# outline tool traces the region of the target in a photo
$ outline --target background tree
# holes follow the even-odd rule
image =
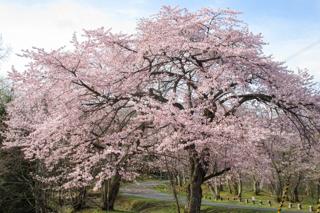
[[[32,165],[26,161],[23,157],[23,155],[19,149],[13,148],[14,149],[6,150],[0,149],[0,212],[8,213],[11,212],[19,212],[23,213],[34,212],[34,196],[32,190],[33,180],[30,176],[30,172],[32,171]],[[3,133],[6,131],[6,126],[4,122],[7,117],[6,110],[6,104],[11,101],[12,97],[11,84],[7,81],[1,78],[0,83],[0,132],[1,130],[0,139],[0,148],[2,148],[2,144],[5,138]],[[4,60],[4,59],[8,53],[8,49],[2,44],[2,40],[0,38],[0,60]]]

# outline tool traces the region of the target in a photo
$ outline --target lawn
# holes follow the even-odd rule
[[[221,203],[241,205],[260,207],[265,207],[277,208],[279,207],[279,203],[275,202],[275,197],[269,193],[264,191],[260,191],[259,195],[254,195],[254,194],[250,189],[244,188],[242,195],[242,199],[248,199],[250,203],[245,203],[244,201],[240,202],[239,201],[238,199],[234,200],[236,196],[232,194],[230,194],[227,190],[220,192],[220,196],[224,199],[222,200],[217,200],[213,199],[212,193],[211,193],[206,185],[203,185],[202,189],[203,193],[203,199],[205,200],[212,201],[217,203]],[[165,183],[162,183],[152,188],[155,190],[159,192],[168,193],[172,193],[172,190],[170,185]],[[301,203],[305,211],[309,205],[313,205],[313,207],[316,207],[316,205],[312,200],[308,199],[305,198]],[[185,187],[177,187],[177,190],[180,195],[185,196],[186,192]],[[254,198],[255,196],[256,202],[254,205],[251,200],[253,196]],[[287,209],[288,203],[290,203],[286,201],[283,209]],[[259,205],[259,201],[263,201],[263,205]],[[294,209],[296,208],[297,204],[292,204]],[[268,201],[271,201],[272,206],[269,206]],[[239,210],[235,211],[238,212],[242,212]],[[229,211],[227,212],[231,212],[233,211]]]
[[[176,207],[173,202],[157,201],[159,200],[141,198],[131,197],[119,197],[119,199],[117,200],[115,208],[118,210],[114,211],[109,211],[109,213],[176,213]],[[209,207],[205,206],[201,209],[203,213],[250,213],[261,212],[259,211],[242,209],[238,209],[215,207]],[[76,212],[79,213],[105,213],[107,212],[100,209],[96,208],[92,208]],[[62,213],[67,213],[67,211]],[[270,212],[264,211],[266,213]],[[183,209],[180,210],[183,212]]]

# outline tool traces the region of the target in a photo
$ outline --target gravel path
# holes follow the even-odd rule
[[[130,196],[134,196],[138,197],[145,198],[155,199],[163,201],[174,201],[173,195],[172,194],[162,193],[157,191],[152,188],[165,182],[161,181],[145,181],[143,182],[137,182],[127,185],[123,188],[120,189],[120,193],[123,195]],[[277,208],[258,207],[241,205],[225,203],[215,202],[203,199],[202,204],[207,206],[222,207],[232,209],[249,209],[254,210],[258,212],[272,211],[277,212]],[[304,212],[306,211],[290,210],[282,210],[282,212],[295,213],[299,213]],[[186,200],[186,196],[182,196],[179,198],[180,202],[180,203],[185,204]]]

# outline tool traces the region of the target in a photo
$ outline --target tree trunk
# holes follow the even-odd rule
[[[121,176],[117,173],[110,179],[104,182],[103,193],[102,200],[103,198],[103,204],[102,209],[107,211],[114,210],[114,204],[119,191],[120,185]]]
[[[260,185],[259,181],[258,181],[254,179],[253,182],[253,189],[254,195],[259,195],[260,191]]]
[[[320,202],[320,179],[318,179],[317,184],[317,197],[316,195],[317,199],[317,204],[319,204]]]
[[[297,179],[294,185],[293,184],[293,189],[291,194],[291,198],[290,196],[292,202],[297,203],[295,202],[299,202],[299,189],[302,179],[303,178],[301,173],[299,172]]]
[[[233,193],[232,188],[230,182],[229,178],[228,180],[227,178],[227,185],[229,193],[232,194]]]
[[[238,182],[235,180],[232,181],[233,191],[233,195],[238,195],[238,188],[239,190]]]
[[[276,201],[279,202],[281,202],[282,195],[283,189],[283,184],[281,179],[279,178],[275,180],[272,184],[273,193],[274,193]]]
[[[86,202],[87,191],[86,187],[82,187],[84,188],[80,188],[76,197],[73,199],[72,203],[73,209],[77,211],[82,209],[85,208]]]
[[[180,187],[184,186],[183,185],[183,178],[182,174],[178,173],[177,178],[177,185]]]
[[[299,191],[298,190],[299,184],[298,184],[294,187],[292,197],[292,202],[294,203],[299,202]]]
[[[220,186],[215,179],[214,184],[210,183],[208,183],[209,187],[210,190],[212,194],[214,199],[217,200],[219,200],[221,198],[220,193]]]
[[[276,192],[275,190],[276,196],[276,198],[277,202],[281,202],[282,195],[283,189],[282,184],[281,186],[280,184],[276,186]]]
[[[239,175],[238,180],[238,194],[237,195],[240,200],[242,196],[243,183],[242,185],[242,182],[241,175]]]
[[[186,184],[187,180],[185,173],[184,171],[182,174],[182,186]]]
[[[39,180],[33,179],[34,182],[31,184],[33,188],[32,188],[34,200],[34,212],[37,213],[45,213],[49,212],[47,194],[48,196],[47,191],[44,183],[40,182]],[[37,175],[41,175],[45,173],[43,164],[37,161],[35,167],[36,165],[36,173]]]
[[[283,191],[282,196],[278,210],[278,213],[280,213],[281,212],[284,205],[284,203],[287,199],[288,198],[288,194],[290,182],[290,176],[289,176],[286,181],[286,184]]]
[[[214,189],[214,185],[213,184],[209,182],[208,185],[210,191],[214,199],[216,199],[216,194]]]
[[[36,188],[35,191],[36,189],[35,196],[35,213],[46,213],[48,212],[47,205],[46,194],[45,190],[44,190],[38,186],[34,187]]]
[[[191,170],[190,181],[187,188],[187,203],[185,209],[185,213],[200,213],[202,195],[202,191],[201,186],[204,180],[205,172],[202,166],[198,160],[192,159],[191,166]]]
[[[220,192],[224,191],[224,187],[222,183],[221,182],[221,178],[219,178],[219,183],[218,188]]]
[[[200,154],[201,158],[201,160],[198,156],[197,151],[191,149],[195,147],[191,147],[189,160],[190,162],[190,176],[189,183],[187,187],[187,202],[185,208],[185,213],[200,213],[201,204],[202,196],[202,189],[201,187],[204,182],[214,177],[216,177],[230,170],[230,168],[226,168],[220,171],[215,171],[214,173],[207,175],[208,161],[207,163],[204,159],[210,155],[204,151]]]
[[[170,181],[174,197],[176,205],[177,211],[177,213],[180,213],[180,207],[179,203],[178,196],[176,188],[176,183],[175,185],[173,177],[174,176],[170,175]]]
[[[176,178],[176,183],[174,180],[174,175],[170,170],[168,164],[167,158],[165,156],[165,162],[167,171],[169,175],[171,187],[172,187],[172,191],[174,196],[175,201],[177,210],[177,213],[180,213],[180,207],[179,203],[178,196],[176,188],[176,184],[178,180],[179,182],[179,174],[175,176]]]

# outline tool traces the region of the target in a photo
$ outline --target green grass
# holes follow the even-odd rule
[[[176,207],[173,202],[168,202],[151,199],[140,198],[134,197],[119,197],[119,199],[117,200],[115,208],[118,210],[114,211],[109,211],[109,213],[176,213]],[[255,213],[260,211],[242,209],[231,209],[233,208],[228,209],[220,207],[212,207],[204,206],[201,212],[204,213]],[[105,213],[107,212],[96,208],[92,208],[76,212],[79,213]],[[181,213],[183,210],[181,207]],[[67,213],[66,211],[62,213]],[[269,212],[263,211],[267,213]]]
[[[104,211],[98,208],[90,208],[75,212],[78,213],[131,213],[176,213],[176,207],[173,202],[168,202],[160,201],[152,199],[148,199],[132,197],[119,197],[116,202],[115,205],[115,211]],[[62,213],[73,213],[72,209],[67,208],[62,211]]]
[[[225,190],[225,191],[220,192],[220,194],[223,199],[223,200],[214,200],[209,188],[205,185],[202,186],[203,195],[203,199],[219,203],[233,204],[238,205],[253,206],[258,208],[260,207],[269,208],[278,208],[280,204],[275,201],[275,197],[270,193],[263,191],[258,194],[260,195],[254,195],[254,194],[250,189],[244,188],[242,195],[242,199],[248,199],[249,203],[246,204],[245,202],[239,202],[239,200],[233,200],[236,196],[232,194]],[[161,184],[154,187],[152,188],[159,192],[166,193],[172,193],[171,185],[167,184]],[[300,202],[306,210],[307,206],[312,205],[316,208],[316,204],[314,203],[309,199],[304,198],[302,202]],[[177,190],[179,195],[185,196],[186,194],[186,190],[185,185],[181,187],[177,186]],[[255,197],[256,201],[256,205],[251,202],[252,197]],[[287,209],[288,203],[290,203],[286,201],[283,209]],[[240,211],[246,212],[246,210],[237,210],[234,212],[242,212]],[[263,201],[263,205],[259,205],[258,201]],[[270,207],[268,203],[266,203],[270,200],[272,205]],[[293,209],[295,209],[297,204],[293,204]],[[229,210],[228,210],[228,212],[233,212]]]
[[[115,206],[116,211],[108,211],[111,213],[176,213],[176,207],[173,202],[161,201],[153,199],[149,199],[136,197],[124,197],[122,196],[117,199]],[[239,209],[220,207],[215,207],[203,206],[201,212],[204,213],[250,213],[261,212],[261,211],[246,209]],[[215,202],[230,204],[235,204],[240,205],[260,207],[270,207],[266,205],[260,206],[259,204],[253,205],[252,203],[246,204],[244,202],[234,201],[233,199],[234,195],[224,191],[225,192],[221,192],[221,196],[224,197],[224,201],[214,201]],[[155,186],[154,189],[160,192],[171,193],[173,192],[168,184],[160,184],[162,185]],[[90,208],[77,212],[80,213],[105,213],[107,212],[97,208]],[[273,198],[271,195],[263,191],[259,196],[255,196],[257,200],[272,200]],[[210,192],[207,187],[203,187],[204,199],[213,201]],[[245,191],[242,197],[250,199],[253,195],[253,193],[249,191]],[[178,187],[178,190],[181,195],[185,195],[185,187]],[[277,208],[279,204],[273,202],[273,207]],[[72,213],[72,211],[64,211],[61,213]],[[267,213],[270,211],[262,211]],[[181,207],[181,213],[183,210]],[[229,197],[229,200],[226,199]]]
[[[207,207],[202,210],[203,213],[261,213],[262,211],[259,211],[247,209],[240,209],[228,208],[230,209],[219,207]],[[263,211],[265,213],[274,213],[274,211]]]

